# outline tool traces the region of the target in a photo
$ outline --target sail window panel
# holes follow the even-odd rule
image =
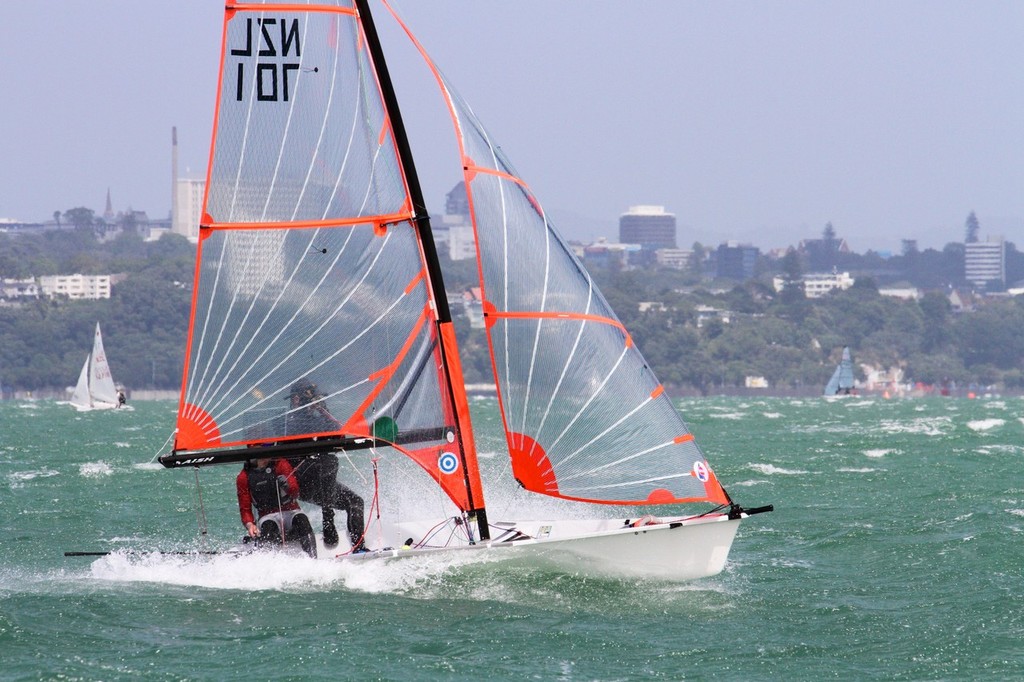
[[[703,457],[692,441],[679,444],[674,441],[688,431],[666,396],[650,397],[658,385],[637,350],[626,346],[622,331],[614,325],[579,320],[514,318],[500,320],[492,331],[496,367],[509,431],[527,435],[543,448],[556,476],[560,496],[607,501],[645,501],[655,490],[666,489],[676,498],[703,497],[703,485],[691,475],[694,462]],[[650,479],[649,471],[663,472],[656,481]]]
[[[396,213],[406,201],[405,188],[391,135],[387,135],[383,104],[364,45],[357,38],[355,18],[337,13],[261,12],[240,11],[229,21],[206,212],[218,223],[314,221]]]
[[[315,383],[332,415],[343,424],[358,416],[373,393],[381,402],[390,399],[398,380],[384,370],[400,362],[402,347],[420,347],[431,342],[417,339],[433,332],[423,321],[428,299],[423,283],[410,287],[410,281],[421,268],[420,251],[412,228],[405,222],[379,237],[370,225],[336,228],[277,230],[219,230],[203,241],[185,399],[211,416],[226,442],[300,435],[292,428],[285,431],[290,387],[304,377]],[[425,382],[437,400],[436,377],[425,371],[418,382]],[[416,382],[404,389],[412,394],[422,390]],[[423,409],[426,399],[411,402]]]

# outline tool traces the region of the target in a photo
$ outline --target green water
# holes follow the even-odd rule
[[[852,400],[718,399],[683,401],[680,407],[732,497],[749,506],[773,503],[777,510],[742,524],[726,569],[720,576],[686,584],[593,580],[477,559],[452,565],[431,560],[359,565],[299,558],[159,555],[64,558],[63,551],[198,547],[194,473],[172,472],[150,463],[173,427],[174,404],[137,402],[134,412],[81,414],[52,402],[0,404],[0,679],[133,680],[331,679],[748,680],[884,679],[907,680],[1024,679],[1024,586],[1021,556],[1024,527],[1024,401],[1017,399]],[[209,529],[203,548],[228,547],[240,537],[231,466],[202,471],[203,500]],[[497,420],[493,401],[474,402],[474,420],[485,429]],[[483,439],[484,449],[498,450],[493,435]]]

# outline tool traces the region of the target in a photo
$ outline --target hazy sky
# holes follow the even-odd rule
[[[819,235],[828,220],[855,251],[899,249],[901,238],[918,239],[921,249],[963,240],[966,214],[976,211],[982,236],[1001,234],[1024,249],[1024,2],[923,0],[738,2],[702,0],[607,1],[603,0],[400,0],[399,11],[503,148],[563,231],[570,237],[617,236],[617,217],[634,204],[660,204],[677,216],[680,245],[738,240],[769,249]],[[132,208],[165,217],[170,210],[170,129],[179,127],[179,168],[199,178],[205,174],[215,93],[223,1],[179,0],[162,2],[4,0],[4,21],[0,23],[0,219],[45,220],[56,211],[84,205],[102,213],[108,187],[116,211]],[[390,58],[416,153],[426,158],[450,142],[450,129],[416,117],[440,103],[414,54],[402,45]],[[428,202],[436,213],[458,176],[449,166],[423,159],[418,167]],[[397,37],[383,8],[374,9],[388,48]]]

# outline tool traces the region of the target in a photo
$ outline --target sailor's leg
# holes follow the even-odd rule
[[[283,536],[283,529],[281,525],[282,519],[280,513],[274,513],[260,517],[258,523],[260,530],[260,534],[257,538],[256,545],[281,545]]]
[[[364,503],[361,497],[349,488],[339,482],[335,482],[332,504],[345,511],[347,515],[347,529],[350,541],[354,549],[362,543],[365,531],[364,520]]]
[[[304,551],[312,558],[316,558],[317,554],[317,550],[315,536],[312,527],[306,514],[301,512],[295,512],[291,522],[291,526],[289,530],[289,540],[297,540]]]

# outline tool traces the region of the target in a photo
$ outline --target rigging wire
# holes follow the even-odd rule
[[[205,541],[208,535],[208,528],[206,515],[199,478],[199,467],[193,467],[195,479],[195,489],[197,504],[196,512],[197,514],[197,521],[200,543],[201,547],[205,547]]]
[[[161,454],[174,437],[176,430],[173,430],[169,435],[162,446],[160,447],[151,459],[149,463],[151,464],[157,461]]]

